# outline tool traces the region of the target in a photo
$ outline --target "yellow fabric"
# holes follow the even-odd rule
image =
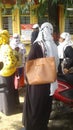
[[[9,39],[10,37],[9,32],[6,30],[2,30],[2,34],[6,35]]]
[[[6,77],[10,76],[16,71],[16,67],[14,68],[8,69],[4,68],[0,71],[0,75]]]
[[[0,33],[0,45],[5,44],[9,44],[9,37],[10,39],[9,32],[6,30],[2,30]]]
[[[4,64],[3,68],[0,72],[0,75],[3,76],[9,76],[13,74],[16,70],[17,60],[13,53],[12,49],[11,48],[8,44],[4,45],[1,45],[0,52],[0,62],[1,60]]]

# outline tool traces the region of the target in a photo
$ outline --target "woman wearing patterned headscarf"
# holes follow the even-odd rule
[[[7,115],[11,114],[15,111],[16,107],[16,104],[19,103],[19,98],[17,94],[15,93],[19,93],[15,91],[14,84],[14,74],[16,70],[17,60],[13,53],[13,52],[10,46],[9,45],[9,37],[10,39],[9,32],[6,30],[2,30],[0,33],[0,61],[4,62],[3,63],[3,67],[0,71],[0,82],[1,86],[0,91],[1,89],[0,96],[0,111],[6,114]]]
[[[56,88],[55,86],[57,82],[49,84],[33,85],[29,85],[27,84],[25,100],[23,110],[23,125],[24,125],[26,130],[48,130],[48,127],[47,126],[51,111],[52,104],[52,100],[51,96],[53,95],[55,90]],[[37,38],[34,42],[29,53],[27,60],[30,60],[43,57],[45,55],[46,57],[53,56],[55,57],[57,65],[58,63],[58,61],[57,48],[53,40],[52,33],[53,35],[53,28],[51,24],[47,22],[46,22],[42,24]],[[55,89],[51,89],[54,88],[55,88]]]

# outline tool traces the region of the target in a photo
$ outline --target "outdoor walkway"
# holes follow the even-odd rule
[[[65,113],[61,111],[62,112],[55,113],[55,115],[54,117],[52,113],[52,115],[49,122],[48,127],[49,125],[49,130],[73,130],[73,111],[66,113]],[[22,127],[23,129],[22,122],[22,107],[21,109],[17,109],[16,113],[13,115],[7,116],[0,112],[0,130],[21,130]],[[24,97],[25,92],[24,89],[21,89],[20,92],[20,97],[21,107],[23,105]]]

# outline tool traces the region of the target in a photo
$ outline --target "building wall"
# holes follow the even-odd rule
[[[65,24],[65,20],[64,9],[63,5],[59,5],[59,29],[61,34],[64,30]]]
[[[9,22],[9,24],[12,24],[9,26],[12,26],[12,32],[11,36],[15,33],[17,33],[21,35],[21,26],[20,19],[21,13],[20,15],[19,9],[15,8],[17,9],[13,10],[11,15],[5,14],[7,15],[3,14],[2,13],[2,9],[0,9],[0,29],[7,29],[6,28],[6,26],[7,26],[5,22],[3,20],[2,22],[3,18],[7,17],[8,18],[10,15],[12,18],[12,23]],[[32,7],[30,10],[30,15],[29,13],[30,19],[30,23],[28,24],[32,24],[32,25],[36,23],[38,23],[38,19],[36,13],[34,16],[32,13]],[[29,40],[27,41],[22,42],[25,44],[27,54],[26,52],[26,56],[27,55],[30,49],[30,41]],[[11,7],[11,5],[10,4],[6,4],[6,7],[7,9]],[[4,23],[5,25],[3,26],[3,21]],[[24,23],[25,25],[25,20]],[[34,7],[35,9],[35,6]],[[26,15],[27,17],[27,14]],[[5,20],[6,20],[6,19],[5,18]],[[7,19],[7,20],[8,20],[9,19]],[[5,27],[5,28],[4,28],[4,27]]]
[[[20,15],[19,9],[15,9],[10,16],[11,18],[12,16],[12,24],[11,22],[12,30],[12,34],[17,33],[21,35],[21,26],[20,19],[21,13]],[[61,34],[64,30],[65,32],[65,20],[64,9],[63,5],[59,5],[59,12],[58,16],[59,22],[59,31]],[[35,5],[30,8],[30,14],[29,12],[30,19],[30,23],[28,24],[33,24],[38,23],[38,18],[37,14],[34,14],[33,16],[32,11],[33,8],[37,8],[38,4]],[[3,15],[2,13],[2,9],[0,9],[0,29],[3,29],[3,23],[2,19]],[[30,49],[30,41],[28,40],[29,41],[24,41],[25,46],[26,46],[27,51],[27,55]],[[12,6],[10,4],[6,4],[6,8],[10,8]],[[5,16],[10,17],[8,15]],[[25,25],[25,20],[24,23]],[[26,15],[27,17],[27,14]]]

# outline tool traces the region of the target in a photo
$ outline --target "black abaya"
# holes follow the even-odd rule
[[[50,84],[46,84],[42,85],[27,85],[26,91],[25,102],[24,100],[23,115],[23,120],[22,120],[26,130],[46,130],[48,129],[47,125],[49,118],[51,110],[52,102],[52,100],[50,96],[49,97],[50,91]],[[37,58],[43,57],[42,49],[41,49],[40,45],[39,45],[36,43],[32,45],[28,58],[28,60],[34,59]]]

